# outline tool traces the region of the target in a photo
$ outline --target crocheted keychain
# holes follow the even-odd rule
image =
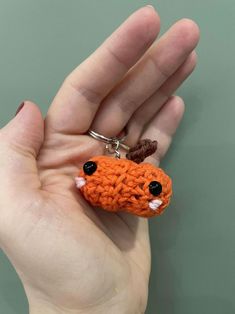
[[[169,176],[160,168],[156,167],[149,163],[141,163],[145,158],[153,154],[157,149],[157,141],[152,141],[148,139],[141,140],[135,147],[130,148],[122,143],[125,138],[108,138],[93,131],[88,131],[89,135],[96,139],[106,143],[106,148],[109,154],[115,154],[115,157],[107,156],[96,156],[92,158],[83,165],[75,179],[76,186],[81,192],[87,201],[92,205],[103,209],[110,212],[117,212],[124,211],[142,217],[150,217],[162,214],[164,210],[169,204],[172,193],[172,182]],[[128,151],[126,155],[126,159],[122,158],[119,151],[120,147]]]

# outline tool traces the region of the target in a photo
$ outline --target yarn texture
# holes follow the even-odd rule
[[[89,175],[85,174],[84,169],[80,170],[77,177],[75,178],[76,184],[87,201],[94,206],[98,207],[111,212],[125,211],[138,216],[145,217],[150,217],[162,214],[164,210],[169,204],[172,193],[172,182],[169,176],[160,168],[155,167],[148,163],[144,163],[138,164],[132,160],[124,159],[117,159],[113,157],[105,156],[97,156],[88,160],[95,163],[97,167],[93,173]],[[155,196],[150,193],[149,186],[152,181],[156,181],[160,183],[162,187],[162,191],[159,195]]]
[[[137,145],[129,149],[128,153],[126,154],[126,158],[130,160],[137,162],[135,163],[140,163],[144,161],[145,158],[153,154],[157,149],[158,143],[155,139],[155,141],[153,141],[149,139],[143,139],[138,142]]]

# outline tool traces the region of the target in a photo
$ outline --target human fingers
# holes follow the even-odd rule
[[[148,124],[170,97],[174,93],[187,77],[191,74],[194,69],[196,65],[197,60],[197,56],[195,51],[193,51],[186,60],[183,64],[163,85],[148,99],[143,103],[133,115],[129,121],[127,126],[128,134],[125,143],[131,147],[135,145],[138,141],[147,124]]]
[[[166,82],[188,57],[197,45],[199,38],[199,30],[197,25],[192,21],[188,19],[182,19],[174,24],[149,50],[141,59],[127,74],[124,78],[105,99],[100,107],[92,125],[92,129],[107,136],[116,136],[124,128],[135,111],[150,97],[157,91],[164,82]]]
[[[184,101],[180,97],[176,96],[172,96],[164,105],[146,129],[141,138],[147,138],[158,141],[158,146],[157,150],[154,154],[144,160],[147,162],[149,162],[158,166],[161,160],[165,155],[171,143],[173,135],[174,135],[181,120],[183,116],[184,110]]]
[[[102,100],[144,53],[155,39],[159,31],[160,25],[160,20],[155,10],[149,6],[145,6],[135,12],[112,34],[105,40],[103,44],[73,71],[65,80],[50,107],[46,119],[46,131],[53,131],[57,133],[70,134],[80,134],[86,132],[90,126],[98,108]]]
[[[15,117],[8,122],[0,131],[0,175],[1,179],[0,184],[0,246],[1,248],[3,238],[8,234],[12,232],[12,224],[14,225],[13,221],[21,221],[24,205],[28,209],[34,203],[36,204],[36,199],[32,199],[40,194],[41,183],[38,171],[36,159],[42,145],[44,136],[44,123],[41,111],[37,105],[29,101],[25,101],[23,106],[21,105],[20,109]]]

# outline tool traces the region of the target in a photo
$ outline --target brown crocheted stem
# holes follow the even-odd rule
[[[135,162],[139,164],[140,163],[147,157],[151,155],[156,152],[158,144],[158,142],[156,141],[152,141],[149,139],[143,139],[138,142],[137,145],[129,149],[128,153],[126,154],[126,158]]]

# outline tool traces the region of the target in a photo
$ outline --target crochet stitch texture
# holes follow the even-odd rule
[[[86,200],[94,206],[99,207],[111,212],[125,211],[143,217],[149,217],[161,214],[167,206],[169,204],[172,193],[172,182],[169,176],[160,168],[155,167],[148,163],[144,163],[138,164],[130,160],[124,159],[117,159],[113,157],[105,156],[97,156],[88,160],[97,163],[97,169],[92,175],[88,175],[81,169],[78,175],[85,179],[85,183],[80,189]],[[149,185],[151,181],[157,181],[161,183],[162,187],[162,192],[157,196],[152,195],[149,190]],[[149,203],[154,200],[159,200],[163,203],[155,210],[150,208]]]

